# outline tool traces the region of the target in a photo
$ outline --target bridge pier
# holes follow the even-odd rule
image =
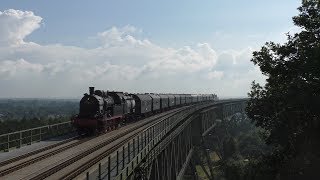
[[[222,112],[222,107],[220,106],[215,106],[200,112],[193,120],[191,124],[192,124],[192,144],[194,148],[193,157],[191,157],[197,161],[197,162],[201,162],[201,158],[200,155],[203,154],[206,161],[205,163],[200,163],[200,165],[203,171],[206,175],[208,179],[213,179],[213,172],[211,159],[206,147],[205,146],[203,137],[207,135],[216,125],[217,122],[221,121],[221,116]],[[209,173],[203,164],[207,163],[209,169]],[[195,164],[192,164],[193,168],[191,169],[196,169]],[[179,179],[184,179],[181,177],[179,177]],[[187,160],[185,163],[189,163]],[[183,165],[186,166],[188,165]]]
[[[148,172],[145,175],[145,179],[149,179],[160,180],[165,179],[169,180],[182,179],[198,179],[196,168],[196,162],[200,162],[200,165],[208,178],[212,180],[214,175],[213,168],[213,163],[207,150],[205,143],[204,138],[216,125],[218,123],[224,120],[228,120],[235,113],[243,111],[243,102],[234,102],[236,103],[219,104],[199,111],[168,132],[166,132],[167,135],[163,137],[159,144],[152,149],[147,156],[147,162],[141,164],[140,168],[144,169]],[[206,161],[201,163],[201,153]],[[207,168],[203,165],[207,163]]]
[[[243,112],[246,100],[233,100],[231,101],[223,101],[216,103],[199,104],[181,112],[160,121],[151,127],[149,127],[125,144],[127,145],[120,148],[117,157],[115,164],[107,174],[113,179],[149,179],[160,180],[164,179],[168,180],[181,179],[198,179],[198,175],[195,166],[200,165],[208,178],[212,180],[213,174],[213,163],[207,150],[204,138],[213,130],[218,123],[230,119],[231,116],[238,112]],[[201,162],[203,158],[205,162]],[[118,156],[122,154],[121,158]],[[107,173],[105,171],[101,173]],[[124,161],[118,162],[120,160]]]
[[[185,162],[191,159],[192,151],[192,142],[189,136],[191,132],[191,123],[190,125],[191,119],[189,122],[184,124],[186,126],[177,130],[177,131],[173,132],[172,136],[169,136],[166,138],[168,142],[163,150],[158,151],[158,156],[153,160],[151,168],[148,176],[147,179],[161,180],[164,179],[170,180],[174,180],[181,174],[179,170],[187,167],[182,167],[186,164]]]
[[[200,163],[201,168],[206,175],[208,179],[213,179],[214,175],[213,169],[214,165],[211,158],[208,150],[206,146],[204,138],[212,131],[217,124],[223,121],[231,119],[233,115],[240,112],[244,112],[246,103],[240,102],[242,103],[236,102],[238,103],[231,103],[213,107],[200,112],[198,116],[196,116],[192,122],[192,139],[193,151],[191,159],[193,159]],[[187,160],[183,167],[190,166],[192,166],[191,171],[196,169],[196,164],[190,164],[190,161]],[[178,179],[185,179],[189,176],[183,176],[186,172],[183,168],[181,172],[177,178]],[[204,156],[205,162],[201,162],[202,160],[200,156],[201,154]],[[207,164],[209,171],[205,168],[204,164]],[[198,179],[196,176],[194,179]]]

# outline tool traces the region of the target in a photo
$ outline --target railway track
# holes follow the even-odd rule
[[[35,150],[19,156],[0,162],[0,167],[13,163],[20,160],[31,156],[39,153],[56,147],[62,145],[78,138],[78,136],[76,137],[70,138],[64,141],[59,142],[42,148]]]
[[[42,179],[46,178],[53,174],[70,165],[78,161],[84,157],[87,157],[88,155],[95,156],[94,158],[88,158],[89,160],[84,163],[78,164],[77,168],[71,168],[66,174],[65,172],[58,175],[60,177],[52,177],[52,179],[72,179],[87,169],[112,152],[116,149],[120,147],[131,138],[147,127],[145,126],[151,125],[158,120],[164,119],[185,109],[186,107],[181,108],[183,109],[176,109],[171,112],[159,117],[155,118],[156,119],[141,124],[133,128],[128,129],[112,137],[104,142],[93,147],[89,149],[84,152],[79,154],[68,160],[42,173],[31,178],[31,180]],[[113,141],[117,141],[116,145],[109,147],[105,147]]]
[[[4,161],[0,163],[1,168],[0,169],[0,177],[4,176],[20,169],[37,162],[66,150],[76,146],[85,142],[93,138],[91,138],[77,139],[80,137],[75,137],[61,142],[33,151],[28,153],[8,160]]]
[[[137,135],[142,131],[140,130],[137,131],[132,133],[124,138],[118,142],[117,143],[116,145],[109,148],[103,152],[98,154],[97,156],[92,159],[91,159],[84,164],[73,170],[65,175],[60,178],[62,179],[73,179],[75,178],[80,174],[88,169],[92,166],[97,163],[101,160],[109,155],[116,150],[122,146],[129,140],[133,137]]]
[[[89,137],[84,139],[72,139],[43,148],[3,162],[1,164],[0,173],[0,177],[9,177],[17,171],[38,162],[63,152],[69,149],[76,148],[80,146],[84,143],[90,141],[95,137]],[[149,120],[132,127],[133,128],[127,128],[123,131],[121,131],[117,134],[108,138],[102,143],[98,143],[94,146],[60,163],[49,168],[45,168],[40,172],[34,173],[24,178],[27,179],[43,179],[55,173],[77,161],[104,147],[110,143],[138,129],[146,126],[155,122],[160,119],[165,118],[186,108],[185,106],[181,108],[175,109],[168,112],[156,115]],[[77,173],[71,174],[70,173],[64,176],[67,180],[69,176],[72,177]],[[109,135],[107,133],[101,136]],[[126,141],[128,139],[124,139],[122,142]],[[94,159],[90,164],[94,163]],[[113,148],[108,150],[111,151]]]

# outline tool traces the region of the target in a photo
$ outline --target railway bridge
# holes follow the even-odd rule
[[[228,99],[181,107],[146,118],[138,122],[127,125],[118,129],[96,137],[74,138],[63,143],[46,147],[12,158],[0,163],[0,179],[81,179],[152,179],[157,180],[164,179],[168,180],[175,179],[185,179],[186,176],[196,178],[194,159],[200,151],[205,151],[204,146],[204,137],[219,123],[223,121],[227,121],[236,114],[243,113],[246,105],[247,99]],[[209,172],[204,169],[205,173],[210,177],[213,170],[209,168]],[[208,165],[210,161],[208,157]]]

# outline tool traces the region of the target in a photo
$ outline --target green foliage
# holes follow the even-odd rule
[[[79,102],[78,100],[64,100],[42,99],[0,99],[0,134],[3,134],[16,131],[37,127],[62,122],[69,121],[71,116],[78,112]]]
[[[237,153],[238,151],[238,150],[237,146],[236,141],[233,137],[230,137],[224,141],[223,146],[223,153],[225,157],[230,157]]]
[[[215,173],[216,178],[220,178],[223,173],[223,177],[229,180],[254,179],[262,179],[265,177],[269,177],[264,179],[273,179],[269,176],[265,176],[265,172],[270,173],[268,172],[272,170],[265,169],[267,168],[261,169],[256,168],[256,165],[263,162],[262,157],[268,156],[271,152],[271,147],[268,147],[265,142],[265,139],[268,134],[265,130],[257,127],[251,123],[251,120],[244,116],[238,114],[234,116],[230,121],[223,121],[219,124],[218,124],[214,130],[213,135],[208,137],[207,145],[210,149],[214,149],[217,154],[220,154],[221,160],[214,163],[221,165],[218,172]],[[260,168],[263,164],[259,164]],[[266,161],[263,163],[267,163]]]
[[[319,126],[320,108],[320,0],[305,0],[299,8],[300,12],[298,16],[293,17],[293,23],[301,28],[301,32],[291,35],[287,34],[287,42],[283,44],[278,44],[271,42],[266,43],[259,51],[254,52],[252,62],[260,67],[263,74],[267,76],[267,81],[264,87],[254,82],[252,84],[252,91],[249,93],[250,99],[246,110],[249,117],[256,125],[265,129],[271,134],[267,137],[267,142],[277,147],[272,156],[268,157],[276,159],[283,167],[270,163],[270,168],[274,168],[274,172],[282,172],[279,176],[285,179],[292,177],[309,177],[310,174],[307,175],[308,169],[318,165],[314,164],[305,167],[304,162],[285,173],[282,169],[288,168],[288,162],[294,163],[294,159],[308,153],[313,154],[313,158],[320,159]],[[306,161],[312,161],[309,157],[305,156]]]

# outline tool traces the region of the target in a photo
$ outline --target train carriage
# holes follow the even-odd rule
[[[180,103],[181,105],[185,105],[186,103],[186,95],[184,94],[180,94]]]
[[[186,94],[186,104],[191,104],[192,102],[192,98],[191,94]]]
[[[219,100],[218,96],[216,94],[213,95],[214,97],[215,102],[217,100]]]
[[[164,94],[159,94],[160,98],[160,107],[162,111],[163,111],[169,108],[169,105],[168,107],[169,103],[169,99],[168,95]]]
[[[180,106],[181,104],[181,98],[180,100],[181,96],[178,94],[174,94],[175,100],[175,104],[176,106]]]
[[[175,106],[175,96],[171,94],[168,94],[169,100],[169,108],[171,108]]]
[[[136,104],[136,109],[135,109],[137,114],[140,115],[144,115],[151,112],[152,110],[152,97],[150,95],[146,94],[131,94],[135,100]]]
[[[212,94],[210,94],[209,97],[210,100],[214,100],[214,95]]]
[[[196,103],[199,102],[199,98],[198,95],[191,95],[191,101],[192,103]]]
[[[203,94],[201,95],[202,97],[202,101],[207,101],[207,96]]]
[[[152,105],[151,109],[152,107],[152,112],[157,112],[161,110],[160,108],[161,108],[160,96],[155,94],[149,94],[149,95],[152,99]]]

